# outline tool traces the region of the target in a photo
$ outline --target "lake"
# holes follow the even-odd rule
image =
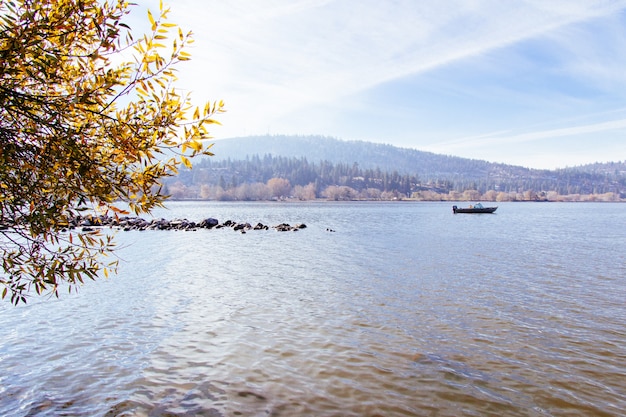
[[[500,203],[496,214],[452,214],[452,203],[385,202],[320,202],[280,203],[172,202],[155,216],[198,221],[207,218],[273,225],[304,223],[308,228],[295,232],[218,230],[118,232],[120,274],[84,285],[79,291],[57,299],[35,298],[17,308],[4,301],[0,305],[0,415],[30,416],[625,416],[626,400],[626,203]]]

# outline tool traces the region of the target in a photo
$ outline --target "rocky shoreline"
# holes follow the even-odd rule
[[[216,218],[207,218],[197,222],[186,219],[178,219],[168,220],[163,218],[159,219],[146,220],[140,217],[115,217],[103,215],[94,216],[90,215],[73,217],[68,223],[68,229],[79,229],[85,232],[93,231],[99,228],[113,228],[128,231],[163,230],[175,230],[192,231],[200,229],[213,229],[230,228],[235,231],[245,233],[250,230],[267,230],[272,229],[283,232],[288,231],[296,231],[308,227],[304,224],[291,225],[287,223],[282,223],[271,227],[260,222],[253,226],[247,222],[236,222],[231,220],[227,220],[221,223]]]

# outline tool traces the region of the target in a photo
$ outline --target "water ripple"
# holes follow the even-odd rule
[[[626,408],[625,376],[626,338],[623,323],[626,294],[626,232],[617,231],[607,219],[625,219],[621,205],[602,205],[611,215],[597,217],[597,205],[503,205],[497,216],[452,216],[446,204],[229,204],[179,203],[167,217],[236,219],[244,221],[307,223],[308,228],[298,233],[250,233],[242,235],[226,230],[163,233],[152,232],[120,234],[122,265],[119,276],[87,285],[75,296],[39,301],[17,308],[2,306],[0,321],[4,334],[0,347],[0,415],[25,416],[87,415],[116,416],[502,416],[620,416]]]

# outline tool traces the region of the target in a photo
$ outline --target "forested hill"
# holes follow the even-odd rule
[[[556,170],[540,170],[504,164],[437,154],[389,145],[362,141],[346,141],[324,136],[299,136],[267,135],[234,138],[215,141],[212,149],[215,154],[213,160],[244,160],[256,155],[262,157],[266,155],[287,157],[304,158],[311,163],[323,161],[353,165],[355,162],[362,169],[378,169],[392,173],[415,175],[426,181],[469,179],[482,180],[486,178],[514,179],[525,178],[540,178],[561,179],[578,175],[586,176],[590,181],[589,174],[603,177],[603,182],[608,178],[615,181],[626,177],[626,162],[597,163]]]
[[[498,165],[482,161],[442,155],[389,145],[362,141],[345,141],[323,136],[271,136],[253,136],[220,140],[216,141],[212,150],[215,154],[213,160],[242,160],[256,155],[261,157],[268,155],[286,157],[304,158],[313,163],[324,161],[353,165],[355,162],[362,169],[379,169],[384,171],[415,175],[427,180],[438,179],[452,179],[460,175],[466,178],[482,178],[497,169]]]
[[[584,194],[613,194],[610,199],[626,199],[626,161],[582,166],[551,171],[530,169],[522,167],[443,155],[387,145],[361,141],[346,141],[320,136],[271,136],[267,135],[217,140],[211,150],[215,156],[194,162],[193,171],[181,170],[178,176],[165,182],[169,192],[182,198],[212,194],[211,187],[232,191],[229,198],[233,198],[235,188],[243,194],[251,192],[250,186],[245,190],[240,189],[243,184],[263,184],[274,178],[286,179],[292,187],[313,185],[317,197],[323,196],[326,187],[343,186],[360,195],[378,191],[400,195],[424,198],[428,192],[436,193],[438,198],[444,195],[474,190],[485,198],[487,192],[509,193],[511,198],[518,198],[513,195],[525,193],[529,196],[544,196],[549,192],[561,195]],[[255,194],[263,194],[257,189]]]

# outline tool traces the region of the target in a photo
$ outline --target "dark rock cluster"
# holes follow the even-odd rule
[[[83,231],[92,231],[96,228],[107,227],[121,229],[125,231],[138,230],[138,231],[149,230],[182,230],[189,231],[201,229],[212,229],[229,228],[244,233],[249,230],[267,230],[271,228],[280,231],[296,231],[308,227],[304,224],[291,225],[284,223],[274,226],[268,226],[258,222],[254,227],[249,223],[241,223],[230,220],[220,223],[216,218],[207,218],[199,222],[196,222],[185,219],[179,219],[167,220],[162,218],[158,219],[146,220],[140,217],[115,217],[102,215],[96,216],[90,215],[73,217],[69,222],[68,229],[74,229],[79,228]]]

